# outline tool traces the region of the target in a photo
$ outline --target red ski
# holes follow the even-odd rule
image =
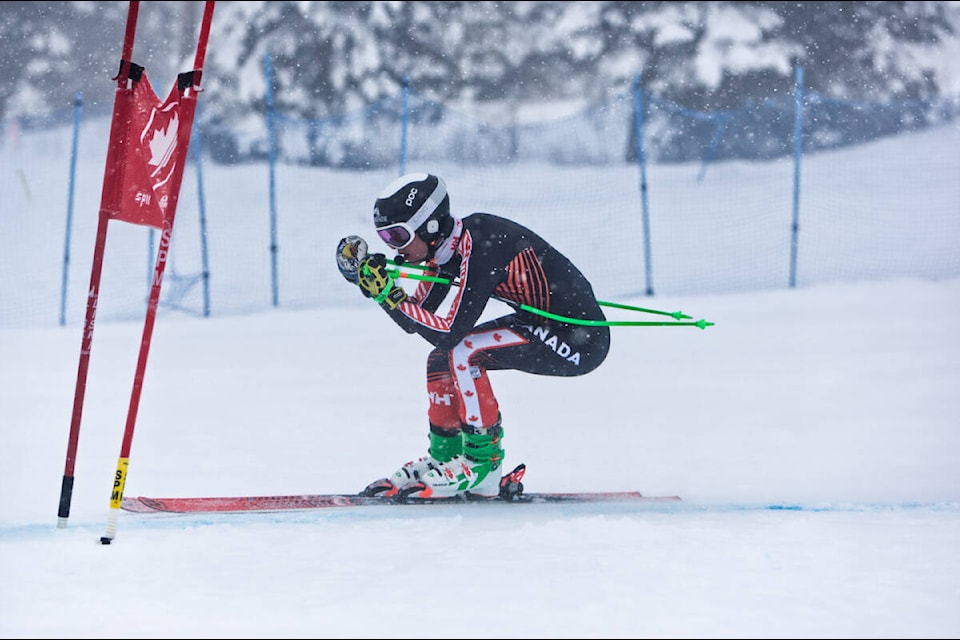
[[[405,506],[425,504],[468,504],[589,503],[610,502],[651,503],[680,501],[679,496],[646,496],[634,491],[617,492],[526,493],[515,499],[490,498],[473,500],[456,498],[428,500],[411,500],[400,502],[385,497],[369,497],[352,494],[325,494],[273,496],[208,497],[164,498],[136,497],[123,497],[121,508],[126,511],[138,513],[193,513],[304,510],[324,508],[370,506]]]
[[[200,513],[299,510],[344,507],[437,504],[470,504],[493,503],[511,504],[530,503],[669,502],[681,501],[678,496],[645,496],[635,491],[607,492],[585,492],[525,493],[522,482],[526,465],[521,464],[502,478],[499,498],[478,498],[469,496],[435,499],[401,498],[352,494],[318,494],[271,496],[211,497],[175,498],[122,497],[121,508],[126,511],[140,513]]]

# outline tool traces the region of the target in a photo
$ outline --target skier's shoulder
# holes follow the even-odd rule
[[[506,219],[501,216],[495,214],[484,212],[474,212],[462,218],[463,224],[468,227],[475,227],[484,225],[495,224]]]
[[[475,212],[463,218],[463,224],[467,229],[476,230],[484,230],[495,231],[501,233],[532,233],[529,229],[517,222],[504,216],[485,212]]]

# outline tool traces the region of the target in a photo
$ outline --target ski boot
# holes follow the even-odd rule
[[[418,480],[412,481],[401,487],[397,496],[398,500],[405,501],[410,499],[425,500],[458,498],[464,500],[480,500],[500,497],[501,468],[504,452],[501,446],[502,428],[498,419],[497,424],[487,428],[462,427],[463,441],[463,452],[426,473]]]
[[[388,498],[398,498],[399,489],[405,485],[419,480],[430,471],[440,467],[445,461],[449,461],[462,451],[462,437],[459,431],[454,431],[452,435],[432,426],[429,435],[430,444],[427,455],[416,460],[407,462],[390,476],[379,479],[369,484],[358,495],[369,497],[378,496]]]

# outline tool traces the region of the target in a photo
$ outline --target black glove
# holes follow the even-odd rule
[[[395,283],[393,276],[388,272],[385,254],[377,253],[366,257],[359,265],[357,282],[366,297],[371,297],[385,309],[393,310],[406,299],[407,295],[403,288]]]
[[[364,239],[356,235],[352,235],[341,239],[338,244],[336,253],[337,265],[340,272],[347,281],[358,285],[358,274],[361,262],[365,260],[367,256],[368,245]]]

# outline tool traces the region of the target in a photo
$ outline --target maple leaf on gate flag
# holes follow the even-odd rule
[[[151,178],[156,178],[167,166],[177,147],[179,124],[179,115],[175,105],[168,105],[167,109],[173,111],[165,127],[159,127],[154,125],[156,118],[151,118],[150,122],[141,135],[141,142],[152,132],[152,136],[148,144],[150,151],[150,157],[148,164],[157,168],[151,173]],[[173,164],[163,177],[157,180],[155,186],[165,184],[169,179]],[[158,110],[154,110],[155,117]]]

